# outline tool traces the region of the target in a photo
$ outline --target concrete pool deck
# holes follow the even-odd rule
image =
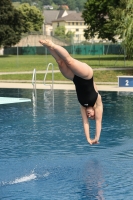
[[[133,87],[118,87],[118,84],[117,83],[111,84],[113,83],[106,83],[108,84],[104,83],[105,84],[101,83],[96,83],[97,85],[98,90],[101,91],[118,91],[129,92],[133,92]],[[28,89],[33,89],[33,86],[31,82],[30,83],[14,82],[0,82],[0,88],[11,88]],[[64,82],[59,83],[54,83],[54,89],[57,90],[75,90],[75,88],[74,84],[66,82]],[[36,89],[49,89],[50,87],[45,85],[42,83],[36,83]]]
[[[32,80],[31,81],[21,80],[0,80],[0,88],[16,88],[29,89],[33,89]],[[97,87],[99,91],[118,91],[129,92],[133,92],[133,87],[120,87],[118,86],[118,82],[96,82]],[[55,81],[54,79],[54,89],[57,90],[75,90],[75,87],[72,81]],[[43,81],[36,81],[36,89],[48,89],[51,87],[44,85]],[[22,71],[24,72],[0,72],[0,75],[9,74],[33,74],[33,71],[27,71],[29,72]],[[128,68],[122,67],[124,68],[100,68],[100,70],[125,70],[129,69],[129,70],[133,69],[132,67]],[[44,73],[47,71],[39,71],[36,73]],[[58,70],[54,70],[54,73],[59,72],[61,72]],[[95,70],[99,70],[99,68],[97,69],[93,69]],[[47,73],[52,73],[48,71]],[[46,84],[50,84],[48,83],[46,82]]]

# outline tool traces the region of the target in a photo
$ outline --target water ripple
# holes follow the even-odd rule
[[[37,90],[37,102],[33,98],[31,103],[24,103],[0,106],[1,115],[0,120],[1,129],[0,136],[0,183],[1,191],[0,198],[13,200],[22,199],[34,199],[38,200],[42,199],[83,200],[107,199],[108,200],[117,199],[115,200],[125,199],[130,200],[133,195],[133,184],[132,180],[133,172],[132,166],[133,150],[132,143],[133,145],[133,108],[132,104],[133,100],[133,95],[128,96],[123,93],[119,95],[115,92],[101,92],[103,99],[104,108],[103,121],[103,126],[100,140],[100,144],[91,146],[87,143],[82,125],[79,106],[77,100],[75,91],[54,91],[54,106],[50,94],[42,90]],[[28,90],[17,90],[1,90],[1,94],[11,95],[15,97],[28,98],[32,98],[32,91]],[[90,132],[92,139],[95,134],[95,123],[90,120]]]

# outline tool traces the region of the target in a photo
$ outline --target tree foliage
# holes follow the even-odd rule
[[[70,42],[73,36],[74,36],[74,32],[70,31],[67,32],[67,34],[64,26],[60,26],[56,28],[54,34],[55,36],[66,41],[66,42]]]
[[[65,34],[65,27],[64,26],[60,26],[56,28],[54,33],[56,37],[57,36],[64,36]]]
[[[43,21],[43,16],[40,10],[33,6],[31,6],[28,4],[22,4],[19,9],[15,9],[12,4],[11,0],[0,0],[0,46],[9,46],[14,45],[20,41],[22,33],[25,33],[31,31],[38,31],[42,27]]]
[[[19,11],[22,13],[23,17],[23,24],[24,32],[40,31],[39,30],[41,29],[43,22],[44,18],[40,10],[34,6],[30,6],[29,4],[25,3],[23,5],[22,3],[19,7]]]
[[[20,41],[22,29],[22,16],[21,12],[15,9],[12,5],[11,1],[9,0],[0,0],[0,46],[12,46],[10,45],[15,44]]]
[[[80,11],[82,11],[84,6],[84,3],[87,1],[85,0],[16,0],[18,1],[20,1],[22,3],[30,3],[28,4],[33,5],[33,3],[36,3],[36,6],[40,8],[41,11],[44,4],[45,5],[54,5],[54,4],[59,6],[60,5],[68,5],[69,9],[72,10],[76,10],[76,9]],[[17,1],[15,0],[11,0],[14,2],[15,2]]]
[[[121,0],[120,2],[120,6],[119,10],[115,10],[114,13],[119,21],[119,23],[118,28],[116,32],[120,37],[122,41],[122,44],[125,50],[125,52],[128,58],[131,58],[133,55],[133,0]]]
[[[87,0],[87,1],[84,8],[83,14],[82,14],[86,24],[88,25],[87,29],[85,31],[85,35],[86,39],[92,38],[93,37],[98,36],[98,38],[107,39],[111,41],[115,42],[119,39],[123,40],[122,41],[122,44],[128,58],[131,58],[133,54],[133,0],[109,0],[111,1],[105,0],[98,0],[100,1],[94,0]]]
[[[86,24],[88,25],[87,29],[85,31],[85,38],[88,39],[95,37],[97,34],[98,38],[99,38],[111,40],[114,42],[115,42],[115,31],[117,27],[117,23],[114,23],[114,17],[112,13],[112,8],[116,9],[119,5],[120,0],[109,0],[111,1],[105,0],[98,0],[100,1],[94,0],[87,0],[87,1],[85,4],[84,9],[82,15]]]

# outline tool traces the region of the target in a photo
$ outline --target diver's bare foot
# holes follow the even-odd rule
[[[39,40],[39,41],[41,44],[50,48],[53,49],[54,45],[54,43],[50,40],[46,39],[44,40]]]

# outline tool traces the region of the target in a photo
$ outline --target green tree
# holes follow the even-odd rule
[[[58,5],[63,5],[64,3],[64,1],[62,0],[53,0],[54,3]]]
[[[86,1],[87,0],[81,0],[83,1],[79,0],[75,0],[76,7],[80,10],[78,11],[82,11],[84,7],[84,5]]]
[[[66,0],[66,4],[68,5],[70,10],[75,10],[77,6],[76,5],[75,0],[71,1],[73,0]]]
[[[21,4],[25,3],[29,3],[27,4],[32,5],[32,0],[21,0]]]
[[[120,0],[99,0],[100,1],[94,0],[87,0],[87,1],[85,4],[84,9],[82,13],[85,23],[86,24],[88,25],[87,29],[85,31],[85,38],[88,39],[96,36],[97,34],[98,38],[100,38],[104,39],[107,38],[108,40],[112,40],[113,42],[117,41],[115,39],[116,34],[115,31],[118,25],[118,23],[114,23],[114,15],[112,14],[112,10],[111,8],[115,9],[118,7],[119,7]]]
[[[51,0],[42,0],[43,4],[46,5],[52,5],[53,1]]]
[[[56,28],[55,33],[54,33],[56,37],[60,40],[63,40],[63,42],[71,43],[71,41],[75,33],[71,31],[69,31],[66,33],[65,34],[66,31],[64,26],[60,26]]]
[[[56,36],[62,36],[60,37],[65,36],[65,27],[64,26],[60,26],[56,28],[54,34]]]
[[[75,32],[69,31],[68,31],[65,36],[70,39],[73,37],[74,37]]]
[[[20,10],[23,16],[23,24],[24,32],[40,31],[39,30],[41,29],[43,22],[44,18],[41,12],[38,8],[34,6],[30,6],[29,4],[26,3],[22,4],[19,6],[19,12]]]
[[[121,0],[120,2],[120,6],[119,10],[116,10],[115,9],[114,14],[119,22],[118,28],[116,32],[119,37],[121,38],[123,47],[128,58],[131,58],[133,55],[133,0]]]
[[[15,9],[12,4],[11,0],[0,0],[0,46],[9,46],[14,45],[18,42],[19,42],[21,38],[21,34],[23,31],[22,20],[22,16],[21,12]]]

